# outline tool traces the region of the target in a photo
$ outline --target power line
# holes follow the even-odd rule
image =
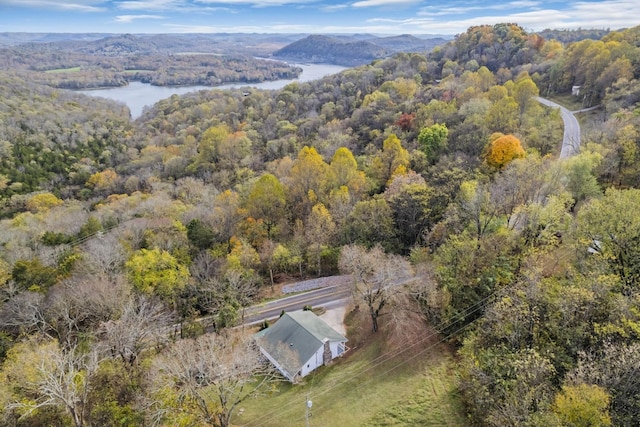
[[[372,360],[356,373],[341,381],[320,387],[320,391],[314,395],[320,396],[365,374],[386,362],[406,352],[430,339],[438,335],[442,335],[443,331],[450,328],[474,313],[489,306],[491,299],[496,298],[502,293],[509,289],[509,285],[493,292],[483,299],[475,303],[455,316],[454,319],[447,322],[443,322],[434,328],[435,332],[426,335],[426,336],[415,341],[410,345],[398,350],[385,353]],[[480,316],[469,323],[459,328],[422,350],[405,361],[400,363],[383,374],[387,373],[422,354],[436,346],[448,340],[465,329],[480,319]],[[277,411],[273,411],[262,416],[247,425],[248,426],[257,426],[274,419],[278,416],[291,410],[296,405],[293,401],[289,403],[279,407]]]

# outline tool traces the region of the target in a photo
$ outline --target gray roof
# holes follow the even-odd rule
[[[323,346],[323,342],[326,338],[331,342],[344,342],[348,340],[311,311],[297,311],[284,314],[275,324],[255,335],[258,344],[289,373],[291,377],[294,377],[319,348]]]

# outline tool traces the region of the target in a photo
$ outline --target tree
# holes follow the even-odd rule
[[[369,168],[370,175],[377,180],[381,187],[384,187],[394,172],[400,167],[408,168],[410,163],[409,158],[409,154],[407,150],[403,148],[400,139],[394,134],[390,134],[383,142],[382,152],[378,156],[374,157]]]
[[[90,176],[86,183],[87,187],[92,189],[99,194],[103,193],[107,193],[114,190],[120,179],[118,175],[115,171],[111,169],[106,170],[101,172],[98,172]]]
[[[431,213],[430,205],[432,192],[421,177],[414,173],[403,175],[404,176],[394,177],[384,194],[385,198],[393,212],[393,216],[398,235],[405,250],[416,244],[430,225]],[[413,176],[419,177],[419,181],[412,181],[406,178]]]
[[[189,272],[187,268],[179,263],[169,252],[158,249],[142,249],[135,252],[125,264],[129,279],[137,290],[143,294],[159,296],[164,299],[171,300],[186,284],[189,277]]]
[[[173,318],[163,305],[145,296],[130,297],[122,309],[122,313],[117,319],[109,320],[102,323],[97,332],[101,340],[100,344],[111,357],[119,359],[130,368],[137,362],[142,352],[146,349],[164,344],[168,341]]]
[[[335,151],[330,164],[330,168],[332,172],[332,177],[333,181],[332,186],[335,189],[345,185],[350,191],[356,195],[360,195],[364,189],[365,183],[365,178],[363,172],[358,170],[358,165],[351,151],[345,147],[340,147]]]
[[[383,310],[391,300],[392,296],[403,283],[412,276],[412,269],[409,263],[401,257],[385,254],[379,245],[369,250],[363,247],[355,245],[347,245],[342,248],[339,263],[340,271],[344,274],[351,274],[353,279],[353,294],[357,305],[359,301],[364,301],[368,309],[372,324],[372,331],[377,332],[379,328],[378,318],[384,314]]]
[[[612,424],[616,426],[631,426],[636,423],[640,409],[640,401],[637,396],[640,389],[640,378],[637,374],[640,369],[640,344],[635,342],[628,345],[606,342],[601,347],[582,352],[579,356],[577,365],[574,370],[567,375],[569,384],[591,384],[599,386],[600,390],[608,392],[611,400],[610,413]],[[602,400],[605,396],[601,396],[600,400],[592,403],[602,408]]]
[[[357,244],[363,246],[370,247],[380,243],[386,251],[394,251],[398,249],[399,243],[397,236],[398,232],[394,225],[393,212],[386,200],[382,198],[375,199],[358,202],[348,216],[343,229],[342,236],[343,241],[352,244]]]
[[[208,224],[210,224],[216,235],[218,240],[227,244],[227,250],[231,251],[231,239],[234,235],[236,231],[237,225],[243,218],[240,208],[240,199],[239,194],[231,190],[226,190],[216,196],[213,202],[213,212],[208,218]]]
[[[564,385],[561,391],[556,396],[554,401],[553,410],[558,416],[563,425],[575,427],[602,427],[611,426],[611,419],[608,412],[610,401],[610,396],[604,389],[596,385],[582,384],[577,385]]]
[[[162,420],[173,425],[186,414],[189,425],[201,424],[219,427],[228,427],[233,413],[240,403],[262,392],[264,388],[276,378],[273,369],[264,361],[251,335],[223,334],[208,334],[195,339],[183,340],[170,347],[154,361],[154,375],[155,391],[152,396],[158,416]]]
[[[619,190],[611,188],[607,190],[603,198],[590,200],[578,213],[577,220],[577,230],[578,244],[582,247],[584,255],[588,255],[591,260],[605,263],[611,271],[620,277],[622,284],[622,293],[626,296],[636,295],[640,282],[640,218],[637,214],[640,208],[640,189]]]
[[[421,130],[418,136],[418,142],[422,151],[424,152],[431,163],[435,163],[438,156],[446,146],[448,134],[449,134],[448,129],[446,125],[437,123],[429,127],[426,127]]]
[[[533,98],[538,96],[539,92],[538,88],[526,71],[516,79],[514,90],[514,97],[519,106],[520,118],[522,120],[529,104]]]
[[[30,211],[34,213],[41,212],[45,212],[52,208],[63,205],[64,202],[57,197],[51,193],[39,193],[30,197],[26,202],[26,208]]]
[[[98,367],[99,359],[96,352],[83,353],[77,348],[62,350],[54,340],[39,342],[35,338],[17,345],[9,351],[8,356],[0,375],[10,386],[13,397],[7,408],[14,411],[27,420],[31,415],[49,407],[61,408],[68,413],[74,426],[81,427],[89,425],[87,409],[88,397],[94,375]]]
[[[316,256],[317,273],[319,277],[321,274],[321,264],[323,247],[327,245],[333,238],[335,234],[335,224],[330,213],[323,204],[320,203],[313,206],[311,213],[307,220],[305,228],[305,234],[310,244],[311,251]]]
[[[40,259],[36,258],[31,260],[20,260],[15,262],[12,271],[12,279],[18,287],[35,291],[44,292],[56,283],[58,278],[58,270],[54,267],[43,265]]]
[[[484,157],[487,163],[498,170],[503,168],[514,159],[525,157],[526,153],[522,147],[520,142],[514,135],[505,135],[498,133],[494,133],[490,138],[490,140],[485,152]]]
[[[289,174],[289,196],[292,203],[294,218],[303,218],[310,213],[311,208],[315,202],[324,198],[328,182],[327,180],[329,168],[315,148],[305,146],[300,151],[296,160],[294,161]]]
[[[250,215],[256,219],[262,219],[264,225],[267,231],[267,239],[271,239],[274,226],[281,222],[285,216],[286,200],[285,188],[274,175],[267,173],[258,178],[247,198],[246,206]]]
[[[517,132],[519,125],[519,106],[515,99],[509,96],[505,96],[493,104],[486,115],[486,121],[488,126],[491,131],[500,132]]]

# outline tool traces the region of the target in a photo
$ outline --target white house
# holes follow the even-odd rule
[[[330,364],[332,360],[342,355],[347,349],[346,345],[347,339],[311,311],[296,311],[294,312],[286,313],[273,325],[259,332],[255,336],[256,341],[263,355],[290,381],[294,383],[320,366]]]

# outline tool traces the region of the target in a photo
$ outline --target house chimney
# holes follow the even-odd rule
[[[324,348],[323,355],[323,365],[330,365],[332,361],[332,354],[330,346],[330,342],[328,338],[325,338],[323,341]]]

